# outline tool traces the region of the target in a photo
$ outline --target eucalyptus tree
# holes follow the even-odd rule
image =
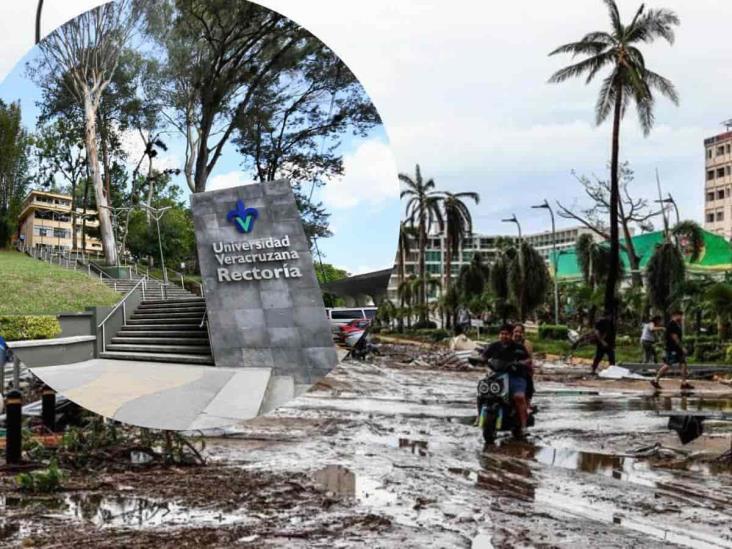
[[[105,188],[99,164],[98,141],[99,137],[98,112],[105,92],[113,78],[121,55],[137,28],[141,12],[151,0],[118,0],[85,13],[67,23],[55,31],[40,43],[41,58],[38,66],[40,79],[53,79],[55,75],[71,94],[83,112],[85,149],[100,221],[100,234],[107,263],[114,264],[118,259],[110,212],[107,208],[110,204],[109,190]]]
[[[29,172],[29,151],[31,143],[30,137],[22,125],[21,107],[19,103],[7,104],[0,100],[0,248],[5,247],[9,242],[17,224],[17,217],[20,212],[21,204],[30,182]]]
[[[419,270],[418,275],[421,282],[421,286],[418,296],[418,303],[423,306],[427,300],[427,287],[428,279],[425,264],[428,231],[434,224],[442,232],[444,225],[441,206],[443,194],[435,190],[435,183],[433,179],[424,180],[419,165],[416,165],[414,177],[403,173],[398,174],[403,187],[399,198],[407,199],[405,210],[407,221],[412,227],[416,227],[418,235]],[[426,308],[422,307],[420,311],[420,322],[424,322],[427,318]]]
[[[611,27],[609,31],[596,31],[588,33],[578,41],[563,45],[552,51],[549,55],[566,54],[587,56],[580,61],[563,68],[552,75],[548,82],[559,83],[572,78],[585,77],[585,83],[589,84],[605,67],[611,71],[603,80],[595,109],[596,124],[600,125],[612,114],[613,118],[610,169],[609,218],[610,240],[610,267],[606,283],[604,304],[605,312],[615,325],[617,319],[617,275],[620,263],[619,214],[620,191],[619,186],[620,128],[622,119],[630,103],[634,102],[643,134],[649,135],[655,121],[654,110],[657,92],[678,104],[678,96],[674,86],[669,80],[647,68],[644,56],[639,48],[639,44],[649,44],[660,38],[672,45],[674,41],[674,27],[680,24],[678,16],[672,11],[665,9],[647,9],[642,4],[628,24],[623,23],[615,0],[603,0],[609,12]],[[614,329],[610,344],[614,342]]]
[[[443,285],[446,291],[450,290],[452,279],[452,260],[455,253],[460,251],[462,244],[466,238],[471,235],[473,226],[471,213],[465,201],[471,200],[478,205],[480,198],[477,192],[462,192],[456,193],[444,192],[442,198],[445,244],[445,252],[443,260]]]

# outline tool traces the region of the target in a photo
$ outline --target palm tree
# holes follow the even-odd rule
[[[718,335],[723,342],[728,339],[728,327],[732,310],[732,285],[723,283],[716,283],[707,290],[705,295],[705,299],[711,309],[717,315],[718,331]]]
[[[682,295],[685,278],[685,264],[684,259],[678,247],[667,239],[666,241],[656,247],[656,248],[646,267],[647,290],[649,303],[664,315],[664,320],[668,321],[670,310]]]
[[[414,240],[416,236],[416,232],[414,228],[409,226],[403,222],[400,222],[397,256],[397,283],[399,287],[404,283],[406,276],[405,270],[407,257],[411,253]],[[402,329],[402,319],[400,316],[399,321],[399,328]],[[400,307],[404,307],[404,301],[400,299]]]
[[[610,211],[610,267],[606,283],[604,304],[605,312],[615,324],[617,320],[616,294],[620,261],[619,252],[619,154],[620,124],[630,102],[635,103],[641,127],[645,136],[649,134],[654,122],[655,90],[678,105],[678,95],[671,81],[646,68],[644,56],[638,48],[638,43],[650,43],[661,37],[672,45],[674,40],[674,27],[680,24],[678,16],[672,11],[665,9],[646,9],[642,4],[628,26],[623,24],[615,0],[603,0],[609,11],[611,26],[610,32],[600,31],[588,33],[577,42],[566,44],[552,51],[550,55],[564,53],[588,56],[581,61],[561,69],[551,76],[549,83],[559,83],[575,77],[586,76],[585,82],[589,84],[604,66],[612,70],[602,83],[595,110],[597,124],[601,125],[613,112],[611,168]]]
[[[551,279],[546,263],[540,254],[532,246],[525,242],[521,242],[514,258],[508,265],[507,276],[507,284],[511,298],[516,308],[519,320],[523,321],[535,310],[545,302]]]
[[[472,234],[472,217],[464,199],[472,199],[477,205],[480,199],[478,193],[472,192],[462,192],[458,193],[444,192],[442,200],[443,213],[444,217],[445,237],[444,278],[443,285],[446,291],[450,290],[451,284],[453,255],[458,252],[466,236]]]
[[[675,238],[678,246],[683,255],[689,255],[689,262],[696,262],[700,257],[705,245],[703,229],[695,221],[686,220],[678,223],[671,232]],[[681,244],[685,244],[682,249]]]
[[[37,8],[36,13],[35,41],[36,44],[40,43],[42,31],[41,25],[42,21],[42,15],[44,0],[38,0]]]
[[[512,247],[505,247],[493,263],[490,274],[490,284],[494,299],[495,312],[501,317],[504,324],[514,309],[510,297],[510,287],[508,281],[510,266],[517,254],[516,249]]]
[[[418,232],[419,276],[421,283],[421,287],[418,293],[418,304],[425,305],[427,298],[427,275],[425,267],[425,260],[427,241],[427,230],[436,222],[442,232],[444,225],[440,206],[442,198],[440,193],[435,190],[435,183],[433,179],[424,181],[421,173],[420,166],[416,165],[414,178],[406,174],[399,174],[399,178],[405,187],[400,194],[400,198],[409,197],[405,207],[407,219],[412,227],[417,227]],[[426,308],[422,307],[420,311],[420,322],[426,322],[427,318]]]

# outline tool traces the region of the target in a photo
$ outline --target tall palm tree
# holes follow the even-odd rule
[[[444,192],[442,202],[445,232],[445,256],[443,260],[443,286],[447,292],[451,287],[452,265],[452,257],[458,251],[466,237],[472,233],[472,217],[464,200],[469,199],[478,204],[480,199],[478,193],[472,192],[462,192],[458,193]]]
[[[671,232],[675,238],[678,246],[681,247],[682,241],[685,245],[681,251],[685,256],[688,252],[690,262],[694,262],[699,259],[704,248],[704,234],[703,230],[698,223],[688,220],[678,222]]]
[[[411,329],[411,320],[413,307],[420,283],[419,278],[413,275],[411,275],[399,284],[397,291],[401,303],[400,312],[401,310],[400,318],[406,316],[407,320],[407,324]],[[400,327],[402,324],[400,321]]]
[[[657,246],[646,267],[647,290],[649,303],[664,315],[664,320],[668,321],[670,310],[682,296],[686,272],[684,259],[679,249],[673,242],[667,240]]]
[[[425,265],[425,260],[427,241],[427,231],[436,222],[441,233],[444,227],[441,209],[442,195],[435,188],[434,179],[424,180],[419,165],[416,165],[414,178],[406,174],[399,174],[399,178],[404,187],[400,194],[400,199],[408,198],[405,208],[406,216],[410,225],[418,229],[419,274],[421,285],[418,297],[418,304],[425,305],[427,298],[427,275]],[[427,322],[427,307],[420,307],[420,322]]]
[[[516,255],[508,266],[507,275],[507,283],[511,298],[518,314],[518,320],[523,321],[535,310],[541,305],[545,303],[551,279],[546,263],[540,254],[527,242],[523,241],[519,245]]]
[[[412,250],[413,243],[416,237],[416,230],[402,221],[400,224],[397,254],[397,281],[398,287],[402,285],[406,278],[406,262],[408,257]],[[400,307],[404,307],[404,301],[400,297]],[[401,329],[402,318],[400,316],[399,323]]]
[[[674,27],[680,24],[678,16],[672,11],[665,9],[646,9],[642,4],[629,24],[623,24],[615,0],[603,0],[609,11],[611,26],[610,32],[601,31],[591,32],[576,42],[566,44],[552,51],[550,55],[564,53],[587,56],[583,60],[559,70],[549,79],[549,83],[559,83],[575,77],[586,76],[586,83],[590,83],[602,68],[610,67],[610,74],[603,80],[595,110],[597,124],[601,125],[613,113],[611,165],[610,214],[610,267],[606,283],[604,305],[606,315],[616,324],[617,318],[616,292],[618,284],[619,256],[619,156],[620,124],[630,102],[635,103],[640,124],[645,136],[649,134],[654,122],[655,90],[678,105],[678,95],[671,81],[646,68],[644,56],[638,48],[639,43],[650,43],[661,37],[671,45],[674,41]]]
[[[38,44],[41,39],[42,30],[41,26],[42,20],[42,15],[44,0],[38,0],[36,14],[35,40],[35,43]]]

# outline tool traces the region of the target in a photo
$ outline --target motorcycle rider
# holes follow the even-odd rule
[[[529,407],[535,391],[533,379],[534,370],[533,357],[533,345],[525,336],[525,328],[523,324],[518,323],[513,326],[513,341],[518,344],[523,346],[527,353],[528,358],[527,371],[527,385],[526,396]]]
[[[501,327],[499,333],[499,340],[484,348],[481,353],[482,358],[487,361],[493,359],[508,364],[518,364],[523,366],[516,371],[509,372],[509,392],[514,404],[519,422],[519,426],[513,432],[514,437],[522,439],[528,420],[528,402],[526,396],[528,385],[530,357],[523,344],[516,343],[513,338],[513,326],[506,324]]]

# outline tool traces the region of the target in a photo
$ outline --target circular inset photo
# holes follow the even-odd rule
[[[340,357],[363,347],[380,301],[385,298],[394,257],[400,215],[397,171],[381,119],[365,89],[347,65],[319,39],[285,16],[246,0],[195,2],[117,0],[83,14],[50,33],[11,72],[0,87],[0,135],[5,165],[13,167],[2,180],[8,207],[0,211],[0,271],[5,297],[0,304],[0,333],[14,357],[6,363],[3,388],[31,388],[39,380],[70,401],[107,418],[156,429],[195,430],[229,426],[265,414],[306,391],[336,366]]]

